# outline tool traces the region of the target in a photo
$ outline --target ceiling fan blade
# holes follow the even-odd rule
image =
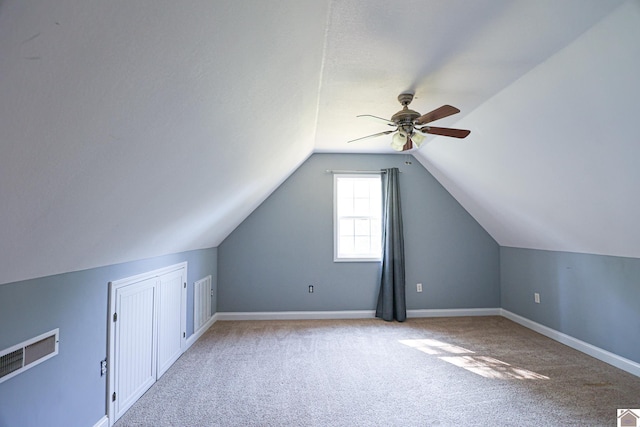
[[[435,127],[427,126],[417,130],[421,132],[425,133],[445,136],[459,138],[463,138],[467,137],[470,133],[470,131],[461,129],[447,128]]]
[[[401,151],[407,151],[412,149],[413,147],[413,143],[411,138],[407,138],[407,142],[405,144],[402,148]]]
[[[460,112],[460,110],[455,107],[448,105],[444,105],[432,111],[421,116],[415,120],[415,123],[419,125],[425,124]]]
[[[376,120],[384,123],[390,126],[398,126],[392,121],[379,117],[371,115],[359,115],[355,117],[364,117]]]
[[[388,130],[390,131],[385,131],[359,138],[348,141],[346,142],[349,143],[361,140],[372,138],[384,135],[387,135],[395,131],[396,130]]]

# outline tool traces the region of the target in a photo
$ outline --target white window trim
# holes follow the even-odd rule
[[[382,259],[382,249],[377,257],[338,257],[338,218],[337,207],[338,203],[337,196],[337,183],[340,178],[357,178],[355,177],[364,178],[380,178],[380,173],[344,173],[338,174],[334,173],[333,180],[333,235],[334,257],[334,262],[380,262]]]

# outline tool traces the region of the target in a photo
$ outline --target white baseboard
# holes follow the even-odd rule
[[[216,313],[201,327],[196,331],[187,339],[185,351],[189,348],[218,320],[218,314]]]
[[[501,315],[521,325],[577,350],[634,375],[640,377],[640,364],[570,336],[518,315],[500,308]]]
[[[332,319],[350,319],[375,318],[375,310],[353,310],[351,311],[295,311],[273,312],[223,312],[217,313],[218,319],[222,321],[229,320],[309,320]],[[485,316],[496,315],[500,315],[500,308],[482,308],[480,309],[443,309],[407,310],[407,318],[433,317]]]
[[[371,318],[375,318],[375,310],[354,310],[350,311],[294,311],[272,312],[222,312],[218,313],[218,320],[224,321],[227,320],[310,320],[333,319],[350,319]]]
[[[497,316],[501,315],[501,308],[474,308],[472,309],[425,309],[407,310],[407,318],[445,317],[454,317],[477,316]]]
[[[95,423],[93,427],[108,427],[109,425],[109,420],[107,416],[105,414],[99,421]]]

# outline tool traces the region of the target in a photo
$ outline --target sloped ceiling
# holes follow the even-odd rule
[[[468,142],[447,144],[443,141],[436,141],[419,151],[418,158],[486,229],[503,246],[543,249],[640,258],[640,194],[637,188],[640,181],[640,140],[636,124],[640,111],[640,20],[640,0],[625,3],[584,33],[575,41],[541,63],[507,88],[486,101],[456,124],[474,131]]]
[[[391,152],[385,137],[347,145],[347,140],[379,131],[377,124],[354,118],[358,113],[389,117],[400,108],[395,96],[409,89],[417,94],[411,107],[423,113],[448,102],[463,111],[436,124],[470,128],[473,134],[463,141],[435,137],[414,154],[502,245],[640,257],[637,219],[640,206],[632,188],[637,181],[638,142],[631,128],[640,105],[638,99],[640,4],[637,0],[481,1],[281,0],[203,1],[0,0],[0,283],[76,270],[217,245],[313,152]]]

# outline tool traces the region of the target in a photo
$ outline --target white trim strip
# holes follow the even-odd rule
[[[309,320],[332,319],[350,319],[375,318],[375,310],[354,310],[352,311],[295,311],[273,312],[221,312],[217,313],[217,320],[223,321],[240,320]],[[407,318],[434,317],[486,316],[500,315],[500,308],[482,308],[480,309],[438,309],[416,310],[407,310]]]
[[[427,309],[407,310],[407,318],[445,317],[454,317],[477,316],[500,316],[500,308],[475,308],[473,309]]]
[[[95,423],[93,427],[108,427],[109,420],[107,416],[105,414],[99,421]]]
[[[222,321],[235,320],[310,320],[333,319],[350,319],[371,318],[375,318],[375,310],[359,310],[355,311],[296,311],[274,312],[217,312],[218,320]]]
[[[501,315],[525,327],[586,354],[634,375],[640,377],[640,364],[570,336],[528,319],[508,311],[504,309],[500,309]]]
[[[108,283],[114,287],[119,287],[124,286],[135,283],[155,277],[161,276],[168,273],[184,268],[186,273],[188,264],[189,263],[185,261],[172,265],[136,275],[111,281]]]

